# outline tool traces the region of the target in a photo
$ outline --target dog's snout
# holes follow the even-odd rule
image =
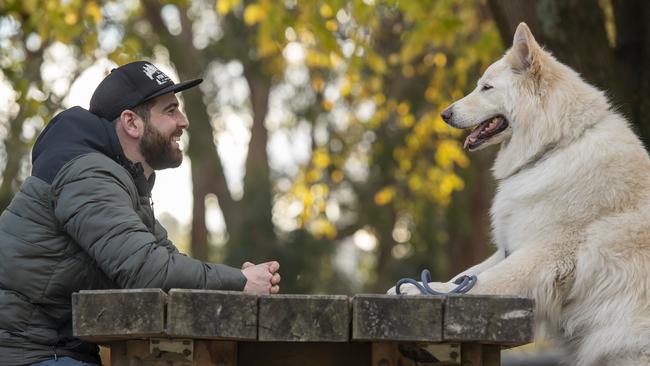
[[[447,123],[450,123],[453,115],[452,107],[450,106],[441,112],[441,116],[443,120]]]

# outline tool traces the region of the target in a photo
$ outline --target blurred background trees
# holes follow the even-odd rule
[[[179,79],[204,77],[204,84],[181,95],[191,126],[184,137],[191,185],[184,184],[185,177],[172,174],[177,189],[153,197],[156,202],[180,200],[180,190],[191,191],[191,214],[186,221],[173,210],[156,212],[177,245],[196,258],[238,265],[244,260],[264,261],[273,258],[282,262],[283,293],[326,293],[383,292],[399,278],[416,276],[427,267],[437,279],[445,279],[489,255],[489,204],[494,190],[489,171],[494,151],[478,152],[469,157],[462,149],[463,132],[449,128],[440,120],[439,111],[472,89],[481,72],[509,46],[514,28],[520,20],[528,21],[539,40],[589,80],[607,89],[644,134],[643,108],[647,108],[648,31],[631,16],[647,18],[648,6],[637,4],[638,9],[604,0],[518,2],[499,0],[385,0],[259,1],[239,0],[1,0],[0,5],[0,128],[3,145],[0,207],[4,208],[29,171],[29,148],[52,115],[72,105],[87,103],[97,82],[115,65],[146,57]]]

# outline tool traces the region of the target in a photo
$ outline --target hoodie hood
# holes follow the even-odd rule
[[[32,175],[41,179],[50,185],[62,167],[76,157],[90,153],[100,153],[115,161],[129,171],[133,177],[140,195],[150,195],[156,175],[152,174],[148,181],[145,177],[141,163],[134,163],[127,159],[124,154],[112,122],[99,117],[78,106],[66,110],[55,116],[37,138],[32,153]]]

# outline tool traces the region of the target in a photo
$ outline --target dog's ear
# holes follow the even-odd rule
[[[535,73],[539,70],[541,52],[541,48],[536,41],[527,25],[523,22],[521,22],[516,29],[510,54],[509,56],[510,62],[514,69],[520,71],[527,71]]]

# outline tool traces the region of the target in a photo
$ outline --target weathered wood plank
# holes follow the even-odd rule
[[[528,343],[533,340],[533,300],[528,298],[507,296],[467,295],[449,295],[445,301],[444,324],[443,337],[445,341],[456,341],[490,343],[509,345],[518,345]]]
[[[159,336],[165,332],[165,320],[164,315],[167,295],[161,289],[130,289],[128,290],[99,290],[83,291],[72,294],[73,330],[74,335],[88,341],[101,342],[119,339],[123,339],[140,337]]]
[[[388,341],[409,341],[438,342],[442,340],[442,310],[443,298],[435,296],[400,296],[364,294],[354,296],[352,303],[352,340]]]
[[[257,336],[257,295],[239,292],[206,290],[178,289],[172,289],[169,293],[167,309],[167,334],[172,337],[181,337],[244,340],[254,340]]]
[[[318,342],[349,342],[350,309],[347,296],[339,295],[266,295],[259,298],[258,334],[258,340],[263,341]]]

